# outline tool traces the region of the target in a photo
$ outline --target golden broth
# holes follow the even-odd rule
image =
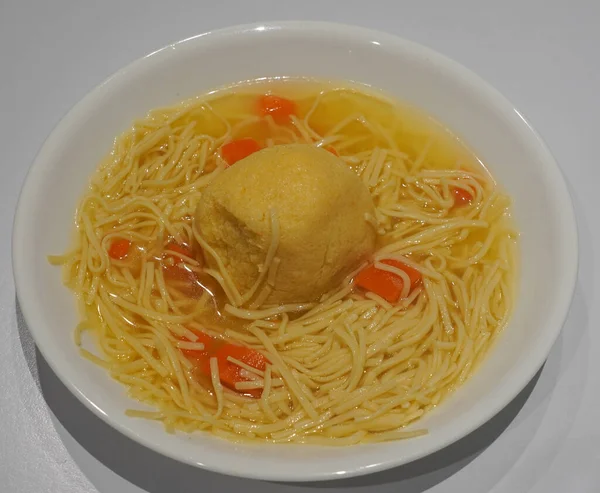
[[[226,125],[214,114],[225,115],[228,123],[233,126],[231,139],[252,138],[259,142],[263,147],[290,142],[290,136],[264,120],[256,118],[257,95],[272,93],[296,101],[298,119],[303,120],[318,100],[318,104],[310,117],[312,128],[324,137],[335,133],[341,122],[347,122],[341,132],[351,142],[336,146],[335,142],[331,145],[341,155],[354,155],[366,152],[376,147],[389,147],[405,154],[410,161],[427,159],[427,169],[462,169],[475,171],[481,177],[481,181],[493,183],[493,179],[476,155],[457,137],[436,120],[421,110],[408,104],[391,100],[368,87],[355,84],[327,82],[309,79],[283,79],[260,80],[237,85],[210,93],[208,100],[215,114],[200,110],[188,114],[179,121],[183,126],[195,121],[195,134],[206,134],[216,137],[223,133]],[[214,300],[215,310],[199,316],[197,321],[218,331],[219,327],[243,331],[249,322],[229,316],[221,309],[227,301],[222,290],[213,280],[204,277],[201,282],[203,286],[210,285],[210,292]],[[474,232],[468,241],[460,245],[459,249],[471,249],[485,238],[485,232]],[[373,123],[384,130],[391,137],[391,141],[373,135],[369,128],[358,119]],[[492,204],[503,215],[508,203]],[[356,169],[360,164],[349,161],[349,166]],[[385,239],[381,237],[378,241],[379,246],[383,246]],[[424,255],[417,255],[417,261]]]
[[[367,88],[305,79],[278,79],[243,83],[173,107],[155,110],[116,140],[113,150],[91,180],[91,185],[77,212],[77,242],[71,253],[51,260],[64,265],[65,282],[79,297],[83,320],[75,334],[80,345],[82,332],[91,332],[97,343],[83,354],[109,370],[112,376],[129,387],[130,396],[159,410],[131,414],[161,420],[169,430],[208,430],[226,438],[349,444],[413,436],[401,430],[433,407],[467,377],[510,317],[516,273],[516,235],[510,217],[510,202],[474,154],[446,128],[416,108],[387,99]],[[378,253],[396,256],[422,269],[423,282],[395,306],[350,284],[324,296],[320,304],[307,310],[275,311],[273,315],[242,318],[226,308],[230,301],[212,273],[206,271],[201,250],[192,231],[194,210],[203,188],[226,166],[218,151],[223,144],[239,138],[254,138],[262,147],[297,142],[321,146],[339,155],[369,186],[377,211]],[[201,375],[178,350],[180,341],[189,339],[190,330],[263,351],[272,364],[273,389],[257,403],[247,392],[222,390],[207,374]],[[295,101],[296,115],[283,125],[257,113],[257,97],[270,92]],[[112,257],[111,250],[124,236],[131,245],[123,258]],[[362,388],[377,389],[379,385],[389,389],[367,401],[360,400]],[[456,187],[470,190],[468,205],[456,202]],[[343,320],[348,333],[341,336],[331,328]],[[264,337],[271,338],[278,354],[264,346]],[[303,423],[303,432],[292,428],[295,422]],[[172,249],[183,248],[184,261]],[[393,389],[388,382],[404,382]],[[345,401],[357,404],[346,409]],[[385,412],[390,402],[399,402]]]
[[[390,100],[368,87],[344,83],[326,82],[310,80],[284,79],[255,82],[232,87],[211,95],[210,104],[218,114],[228,115],[230,123],[238,123],[256,114],[256,95],[271,92],[297,102],[298,118],[303,119],[321,93],[319,105],[312,115],[313,128],[322,135],[327,135],[342,122],[355,116],[360,116],[386,130],[392,138],[392,143],[373,136],[363,124],[355,122],[346,126],[342,132],[350,138],[362,139],[355,144],[343,148],[347,154],[354,154],[380,146],[396,148],[407,155],[410,159],[415,160],[427,149],[428,167],[438,169],[452,169],[463,167],[485,171],[477,157],[455,136],[441,124],[421,110],[405,103]],[[266,125],[258,122],[254,125],[245,126],[234,133],[233,138],[251,137],[264,144],[271,135]],[[214,130],[214,121],[204,121],[199,124],[208,133]]]

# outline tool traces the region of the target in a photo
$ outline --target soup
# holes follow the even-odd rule
[[[74,337],[82,355],[106,369],[140,405],[126,412],[131,416],[161,421],[169,432],[202,430],[233,440],[344,445],[414,437],[427,432],[410,425],[439,404],[472,373],[509,320],[513,308],[517,269],[517,235],[510,214],[510,200],[477,158],[456,136],[420,110],[389,100],[365,87],[302,79],[259,80],[218,90],[171,107],[154,110],[116,139],[111,152],[92,177],[75,215],[75,244],[68,254],[49,257],[52,263],[63,266],[65,284],[76,294],[82,316]]]

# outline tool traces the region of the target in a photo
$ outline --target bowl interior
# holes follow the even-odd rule
[[[166,48],[131,65],[94,90],[66,116],[43,147],[26,181],[17,212],[14,235],[14,267],[19,299],[27,322],[40,350],[61,379],[96,413],[131,437],[171,457],[229,474],[279,480],[313,480],[360,474],[408,462],[436,450],[467,434],[501,409],[522,389],[542,364],[563,323],[574,286],[576,263],[576,230],[570,200],[558,168],[539,138],[511,105],[470,72],[424,48],[390,36],[361,29],[325,24],[290,23],[270,26],[239,27],[201,36]],[[236,445],[202,434],[191,436],[166,434],[159,424],[124,417],[124,410],[132,405],[123,388],[92,364],[80,358],[73,343],[72,330],[78,320],[73,297],[61,284],[60,270],[47,264],[46,254],[62,252],[68,247],[75,207],[94,168],[111,147],[114,137],[151,108],[173,103],[235,81],[281,75],[353,80],[374,86],[395,97],[420,106],[462,137],[514,199],[514,210],[521,237],[520,297],[510,324],[477,373],[449,399],[417,425],[429,427],[430,435],[413,440],[378,445],[343,448],[248,446]]]

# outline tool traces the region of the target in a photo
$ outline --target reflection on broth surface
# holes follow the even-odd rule
[[[510,201],[474,154],[448,130],[420,110],[385,98],[365,87],[301,79],[276,79],[235,85],[171,107],[154,110],[116,139],[112,151],[95,172],[76,212],[76,241],[67,255],[50,257],[50,262],[62,265],[66,285],[76,293],[82,317],[74,335],[83,355],[103,367],[144,406],[127,413],[161,421],[169,432],[205,430],[229,439],[341,445],[415,437],[425,431],[408,427],[468,378],[511,316],[517,272],[517,236],[510,215]]]

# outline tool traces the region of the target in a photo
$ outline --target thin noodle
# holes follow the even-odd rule
[[[518,245],[510,214],[510,200],[477,161],[448,135],[387,100],[352,89],[320,89],[298,101],[297,111],[287,123],[251,112],[247,104],[255,94],[221,92],[152,111],[116,140],[111,153],[99,166],[75,213],[75,241],[66,255],[49,256],[50,263],[61,266],[64,282],[77,295],[81,318],[74,331],[74,341],[83,357],[105,369],[113,378],[127,387],[127,395],[152,408],[127,410],[127,416],[160,421],[168,432],[205,430],[219,437],[245,442],[287,442],[342,446],[418,437],[426,432],[413,425],[469,377],[507,324],[515,304]],[[220,151],[221,144],[249,136],[258,139],[262,147],[299,142],[335,151],[370,191],[375,209],[363,218],[378,234],[376,251],[368,258],[359,259],[339,284],[309,303],[266,305],[280,281],[285,254],[279,250],[285,227],[277,210],[269,210],[264,257],[257,260],[258,276],[244,292],[234,283],[227,260],[206,242],[192,221],[203,190],[228,167]],[[375,286],[372,293],[357,286],[354,278],[369,264],[401,284],[398,302],[390,303]],[[226,343],[254,349],[267,361],[259,370],[241,353],[216,358],[202,334],[215,338],[217,350]],[[132,243],[124,258],[113,258],[112,245],[122,238]],[[404,269],[383,261],[393,259],[417,271],[421,279],[414,284]],[[456,190],[471,198],[467,204],[455,204]],[[234,382],[223,380],[223,371],[240,377]],[[175,244],[190,247],[185,254]]]

